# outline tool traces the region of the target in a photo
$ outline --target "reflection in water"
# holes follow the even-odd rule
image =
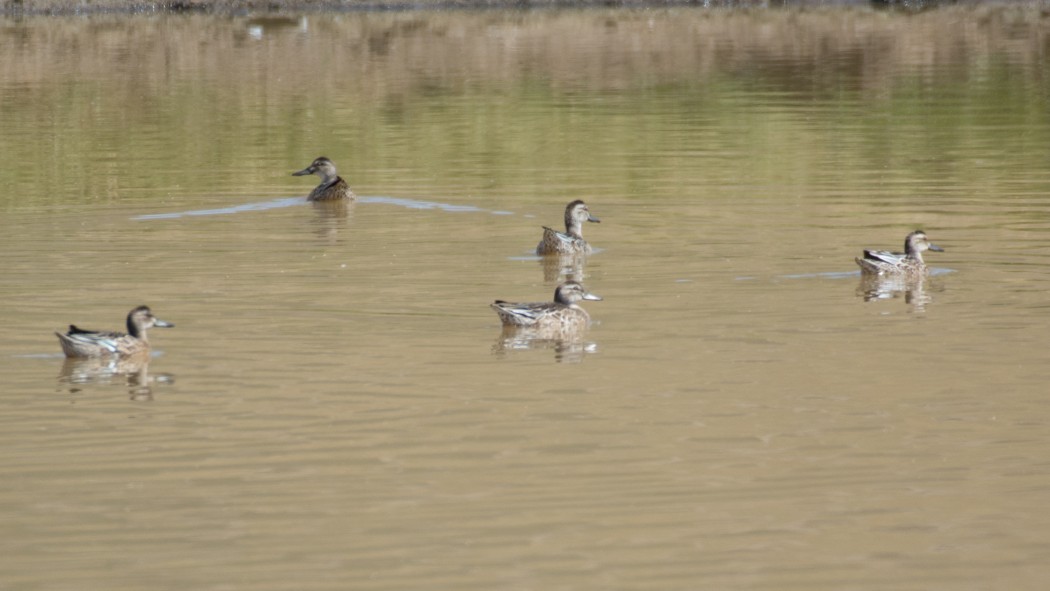
[[[318,237],[323,239],[329,244],[334,244],[338,242],[340,233],[348,228],[355,204],[350,200],[337,200],[335,201],[315,201],[311,203],[316,214],[312,221],[314,231]]]
[[[492,349],[493,353],[499,357],[504,357],[511,351],[553,349],[555,360],[560,363],[580,363],[586,354],[595,353],[597,349],[597,343],[584,340],[584,331],[566,332],[558,332],[538,330],[534,328],[505,326]]]
[[[0,41],[1,138],[5,256],[1,468],[6,530],[18,534],[0,571],[17,588],[155,588],[159,571],[178,589],[216,586],[231,579],[252,590],[332,587],[345,578],[369,589],[587,588],[597,578],[626,587],[910,590],[967,587],[1029,588],[1045,569],[1045,413],[1046,349],[1036,346],[1045,340],[1050,232],[1046,146],[1050,144],[1046,50],[1050,18],[983,6],[903,16],[861,9],[706,10],[702,8],[308,13],[308,31],[257,24],[262,43],[247,36],[245,18],[197,15],[7,20]],[[586,263],[591,287],[638,305],[588,306],[609,325],[564,339],[499,328],[476,301],[516,281],[534,285],[535,260],[502,264],[499,253],[527,252],[559,212],[543,206],[574,194],[603,196],[594,213],[623,212],[623,223],[588,227],[611,250]],[[176,302],[201,331],[178,339],[204,347],[151,368],[196,374],[176,389],[136,373],[56,382],[52,367],[12,357],[34,351],[57,310],[94,309],[128,289],[144,300]],[[965,276],[930,279],[966,293],[940,295],[927,311],[850,297],[860,278],[852,259],[857,235],[912,225],[943,228],[974,245]],[[372,193],[421,199],[361,198],[327,259],[317,255],[314,224],[341,223],[313,210],[287,167],[295,153],[352,153]],[[131,215],[223,207],[285,196],[288,208],[208,210],[191,217],[130,222]],[[910,349],[919,330],[949,344],[920,364]],[[160,397],[155,404],[127,402],[145,383]],[[542,218],[491,219],[498,210],[542,213]],[[870,322],[882,312],[910,322]]]
[[[580,282],[585,278],[584,269],[587,255],[581,254],[551,254],[540,257],[540,264],[542,265],[544,281],[549,282],[575,281]]]
[[[930,279],[924,276],[891,275],[885,276],[863,274],[856,293],[867,302],[897,298],[903,295],[906,304],[912,307],[916,311],[923,311],[926,305],[933,301],[930,291],[939,290],[937,286],[929,283]]]
[[[66,358],[58,377],[60,383],[69,384],[69,392],[74,393],[81,391],[81,386],[92,384],[112,385],[119,383],[128,388],[130,400],[153,400],[153,383],[174,383],[174,376],[167,374],[149,376],[148,369],[150,358],[148,354],[125,357],[79,358]]]

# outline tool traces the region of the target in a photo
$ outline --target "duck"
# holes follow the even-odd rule
[[[342,177],[338,176],[334,163],[326,157],[322,156],[314,160],[308,168],[292,173],[292,176],[302,176],[314,174],[321,178],[321,183],[313,189],[307,198],[307,201],[316,202],[347,200],[353,200],[355,196],[348,184]]]
[[[590,321],[589,314],[576,303],[582,300],[601,301],[603,298],[586,290],[583,285],[575,281],[566,281],[556,288],[553,302],[527,303],[513,303],[497,299],[491,306],[496,312],[505,327],[524,327],[548,331],[569,332],[586,328]]]
[[[536,253],[540,255],[555,254],[588,254],[592,253],[592,247],[582,238],[582,226],[584,222],[600,223],[600,219],[592,215],[583,200],[574,200],[567,204],[564,217],[566,232],[560,232],[544,225],[543,236],[536,249]]]
[[[127,333],[86,330],[71,324],[65,335],[59,332],[55,333],[66,356],[70,358],[81,358],[111,356],[129,356],[150,352],[150,344],[147,337],[147,330],[154,327],[162,328],[173,327],[173,324],[155,317],[148,306],[142,305],[131,310],[126,318]]]
[[[909,233],[905,240],[905,251],[901,253],[878,250],[864,250],[864,255],[855,259],[863,274],[885,276],[897,275],[912,277],[926,276],[930,272],[923,259],[922,253],[928,250],[942,253],[944,249],[930,242],[925,232],[920,229]]]

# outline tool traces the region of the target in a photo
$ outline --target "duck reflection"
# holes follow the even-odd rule
[[[928,277],[924,276],[892,275],[877,275],[863,274],[856,293],[867,302],[894,299],[903,297],[906,305],[910,306],[916,311],[923,311],[928,304],[932,303],[933,299],[931,292],[940,291],[937,285],[932,283]]]
[[[334,244],[339,242],[341,234],[348,229],[355,205],[355,200],[336,200],[334,201],[314,201],[310,203],[315,213],[312,223],[313,231],[315,235],[329,244]]]
[[[86,385],[120,385],[127,388],[131,400],[153,401],[153,385],[174,383],[174,377],[169,374],[150,375],[148,370],[150,358],[149,353],[127,357],[75,358],[66,358],[58,377],[59,383],[68,384],[70,393],[79,393]]]
[[[540,261],[543,271],[544,282],[552,283],[566,281],[582,282],[585,276],[584,269],[587,255],[581,254],[551,254],[540,257]]]
[[[504,357],[514,351],[539,350],[549,349],[554,351],[555,362],[563,363],[580,363],[586,355],[597,351],[597,343],[585,340],[581,332],[557,333],[522,327],[505,326],[492,348],[493,354],[499,357]]]

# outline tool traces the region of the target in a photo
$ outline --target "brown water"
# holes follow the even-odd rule
[[[800,589],[1041,589],[1050,573],[1048,352],[1050,228],[1050,20],[1025,9],[975,8],[906,15],[855,10],[751,11],[418,12],[269,19],[165,16],[5,21],[0,29],[0,236],[3,252],[0,364],[0,589]],[[557,225],[569,199],[584,198],[603,223],[584,229],[599,251],[577,272],[604,301],[585,303],[596,324],[575,343],[504,340],[489,301],[549,299],[560,273],[530,255],[544,224]],[[142,302],[177,327],[151,332],[156,354],[147,367],[65,364],[52,332],[68,324],[119,329],[129,308]],[[852,259],[865,247],[896,249],[919,226],[947,251],[926,256],[937,272],[921,286],[878,286],[882,297],[868,298]],[[364,198],[343,210],[301,203],[313,181],[289,175],[324,153]]]

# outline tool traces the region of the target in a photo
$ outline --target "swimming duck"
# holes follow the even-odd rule
[[[154,317],[148,306],[138,306],[129,312],[126,322],[128,333],[85,330],[71,324],[66,334],[56,332],[66,357],[97,357],[110,355],[127,356],[148,352],[150,348],[146,332],[151,327],[171,327],[175,325]]]
[[[591,215],[586,204],[581,200],[575,200],[567,204],[564,218],[566,229],[564,233],[545,226],[543,237],[537,247],[536,252],[541,255],[558,253],[563,254],[590,254],[592,249],[582,236],[582,226],[583,222],[601,223],[599,219]]]
[[[602,301],[601,297],[588,292],[579,282],[567,281],[556,288],[553,302],[531,303],[513,303],[500,300],[496,300],[491,306],[499,316],[505,327],[526,327],[543,330],[572,331],[584,328],[589,324],[589,314],[576,303],[582,300]]]
[[[308,168],[292,173],[292,176],[302,176],[314,174],[321,178],[321,183],[311,191],[307,199],[312,202],[319,201],[331,201],[344,199],[353,200],[355,196],[348,184],[337,173],[334,163],[329,159],[323,156],[314,160]]]
[[[921,230],[917,230],[906,236],[904,253],[876,250],[864,250],[864,257],[855,259],[863,273],[877,275],[894,275],[923,276],[929,273],[921,254],[927,250],[938,252],[943,252],[942,248],[930,242],[926,234]]]

